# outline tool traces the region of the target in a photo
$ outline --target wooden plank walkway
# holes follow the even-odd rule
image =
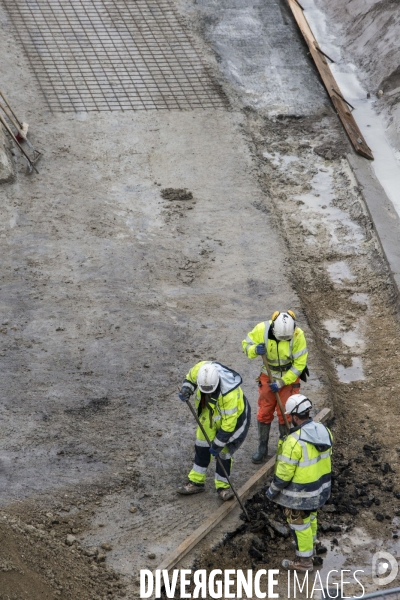
[[[185,556],[213,529],[233,510],[238,506],[236,499],[235,500],[226,502],[207,519],[203,522],[201,526],[197,529],[176,548],[167,555],[155,570],[170,570]],[[243,500],[256,490],[266,477],[273,472],[275,463],[275,455],[263,465],[238,491],[239,498]],[[330,408],[324,408],[314,417],[314,421],[320,422],[324,422],[331,416],[332,412]]]
[[[317,41],[310,27],[301,7],[296,0],[287,0],[294,17],[309,48],[312,57],[319,72],[326,89],[348,135],[357,153],[370,160],[374,159],[372,152],[365,140],[350,110],[350,105],[346,102],[332,73],[324,54]]]

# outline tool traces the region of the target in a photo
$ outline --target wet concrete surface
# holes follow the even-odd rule
[[[79,496],[91,503],[90,523],[76,535],[85,548],[112,542],[106,563],[130,577],[141,568],[150,568],[197,527],[217,504],[210,473],[206,494],[190,498],[176,497],[175,490],[191,466],[195,428],[176,391],[189,367],[202,358],[217,359],[241,372],[256,424],[256,382],[261,364],[242,355],[240,342],[253,326],[281,307],[294,309],[309,341],[311,378],[303,388],[318,409],[333,402],[340,416],[345,405],[352,417],[340,422],[344,433],[350,430],[354,444],[366,433],[353,427],[365,398],[337,376],[339,366],[349,370],[357,359],[368,375],[365,391],[375,398],[375,380],[386,360],[387,332],[393,332],[389,278],[360,193],[345,157],[349,148],[291,21],[277,2],[264,5],[198,3],[179,4],[195,35],[204,35],[203,50],[230,96],[230,110],[60,115],[48,113],[24,57],[2,13],[4,32],[1,54],[12,47],[11,58],[22,61],[18,75],[8,66],[4,80],[11,97],[32,125],[32,140],[46,149],[39,176],[26,180],[20,172],[16,184],[5,188],[0,237],[3,259],[1,354],[3,369],[1,405],[2,424],[0,503],[4,507],[30,499],[42,507],[73,515],[80,510]],[[234,464],[234,482],[240,485],[258,469],[249,461],[258,437],[254,425]],[[188,189],[194,199],[169,201],[160,194],[165,188]],[[335,347],[323,322],[339,318],[343,320]],[[339,158],[326,158],[313,151],[329,142]],[[382,411],[371,402],[371,423],[380,422]],[[354,331],[362,331],[365,348],[353,342]],[[239,35],[248,25],[252,36],[243,44]],[[377,306],[381,313],[379,341],[375,317]],[[274,422],[271,446],[277,442],[277,426]],[[96,503],[87,493],[99,489]],[[138,592],[132,581],[131,598]],[[278,114],[296,118],[274,119]]]
[[[20,172],[17,185],[4,188],[4,206],[0,242],[3,246],[2,321],[2,390],[1,505],[33,499],[49,509],[75,511],[83,489],[103,489],[99,505],[94,506],[93,530],[78,534],[85,546],[111,541],[114,550],[107,555],[107,564],[130,576],[140,568],[155,566],[148,557],[153,551],[157,558],[186,538],[208,514],[210,506],[218,506],[210,475],[206,497],[178,498],[175,491],[191,467],[195,427],[186,408],[178,401],[176,390],[191,365],[203,358],[216,358],[238,370],[244,378],[244,390],[253,405],[253,423],[256,424],[256,378],[261,365],[248,361],[241,351],[241,341],[256,322],[267,318],[277,307],[288,306],[296,311],[313,347],[312,337],[296,294],[284,273],[285,247],[270,220],[260,219],[258,207],[264,197],[253,174],[254,164],[242,131],[244,119],[240,111],[210,110],[206,111],[59,115],[47,113],[27,65],[16,81],[10,72],[5,80],[15,86],[10,99],[15,103],[25,85],[32,92],[18,107],[32,125],[32,141],[46,150],[39,175],[27,180]],[[249,461],[256,444],[256,427],[252,427],[245,445],[236,456],[233,481],[240,486],[258,468]],[[327,400],[316,353],[313,354],[310,385],[320,406]],[[164,200],[160,190],[171,187],[191,190],[193,202]],[[132,503],[139,508],[136,514],[128,512]],[[277,428],[274,424],[271,444],[276,440]]]
[[[312,114],[324,108],[326,101],[324,89],[314,73],[313,66],[306,54],[302,40],[285,3],[275,0],[262,1],[244,0],[227,1],[201,0],[196,3],[196,10],[202,21],[202,29],[217,54],[221,72],[245,106],[249,106],[271,116]]]

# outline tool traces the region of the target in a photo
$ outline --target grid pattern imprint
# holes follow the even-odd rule
[[[213,79],[202,59],[199,51],[188,35],[170,0],[3,0],[50,109],[55,112],[84,111],[111,111],[115,110],[217,108],[227,106],[227,100],[220,87]]]

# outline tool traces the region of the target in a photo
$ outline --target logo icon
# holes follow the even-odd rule
[[[393,555],[387,552],[379,551],[373,555],[372,564],[372,575],[374,583],[381,586],[385,586],[391,583],[397,576],[399,569],[397,561]]]

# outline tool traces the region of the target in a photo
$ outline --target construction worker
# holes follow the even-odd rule
[[[317,509],[323,506],[330,496],[331,490],[331,469],[332,435],[328,428],[321,423],[316,423],[310,418],[311,402],[307,397],[301,394],[295,394],[288,398],[286,405],[286,414],[291,416],[293,426],[286,438],[279,442],[275,474],[266,494],[268,498],[285,508],[284,513],[296,543],[296,555],[294,560],[285,559],[282,563],[283,568],[290,570],[312,571],[314,550],[317,533]]]
[[[259,388],[258,404],[259,408],[257,417],[258,421],[259,447],[252,457],[252,463],[260,463],[267,454],[271,424],[276,410],[278,415],[280,435],[285,435],[286,431],[283,417],[278,407],[275,393],[278,392],[283,408],[289,396],[300,391],[300,378],[306,382],[308,373],[307,364],[308,351],[304,332],[297,326],[294,312],[290,310],[286,312],[274,312],[270,321],[262,322],[256,325],[242,342],[243,351],[251,360],[261,355],[265,355],[274,381],[270,381],[264,364],[261,373],[257,379]]]
[[[188,476],[189,481],[177,489],[178,493],[188,495],[203,492],[205,488],[206,473],[212,456],[220,458],[229,477],[231,469],[232,454],[240,447],[247,435],[251,420],[251,408],[240,386],[242,379],[238,373],[224,366],[218,362],[200,361],[188,373],[180,391],[179,398],[186,403],[196,390],[195,404],[199,418],[212,444],[210,448],[199,426],[196,433],[194,464]],[[220,498],[224,501],[233,497],[233,492],[217,460],[215,475],[215,486]]]

